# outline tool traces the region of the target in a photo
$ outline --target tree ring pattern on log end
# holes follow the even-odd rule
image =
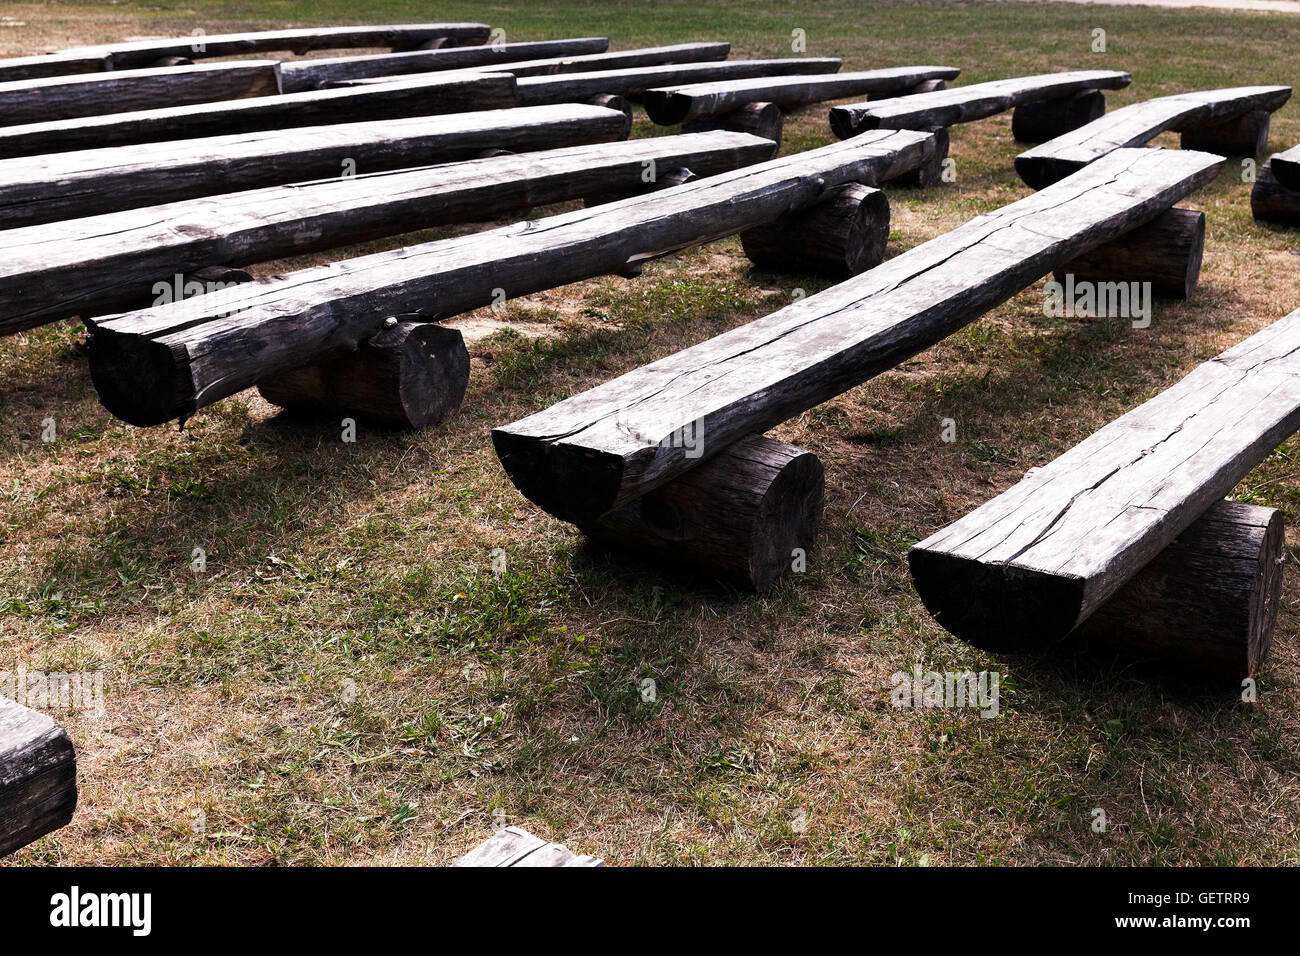
[[[824,512],[824,467],[818,456],[811,452],[805,452],[786,463],[763,496],[750,545],[749,563],[751,580],[756,591],[763,592],[794,566],[796,548],[807,554],[816,539]]]

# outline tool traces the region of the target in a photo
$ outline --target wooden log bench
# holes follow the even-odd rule
[[[131,145],[328,124],[383,120],[516,106],[515,79],[511,74],[454,71],[393,79],[364,89],[335,89],[267,96],[207,104],[200,104],[0,127],[0,158],[112,146]]]
[[[1131,76],[1123,71],[1093,70],[1045,74],[992,81],[913,95],[833,107],[830,112],[830,121],[833,132],[842,139],[869,129],[883,128],[906,129],[927,129],[971,122],[1031,103],[1054,101],[1059,104],[1078,94],[1126,87],[1131,81]]]
[[[1194,151],[1119,150],[1075,176],[916,247],[870,271],[757,320],[627,374],[493,432],[494,446],[509,477],[524,495],[552,515],[582,527],[681,477],[745,436],[760,433],[887,370],[971,322],[1059,265],[1154,219],[1181,198],[1213,179],[1225,160]]]
[[[644,192],[646,167],[687,167],[706,177],[771,159],[772,143],[746,134],[715,132],[622,141],[492,157],[447,164],[244,191],[34,226],[0,231],[0,335],[74,315],[85,317],[149,302],[154,283],[208,265],[242,266],[444,225],[524,212],[536,206],[599,195],[611,189]]]
[[[49,717],[0,696],[0,856],[4,856],[69,823],[77,805],[76,754],[67,733]]]
[[[1268,116],[1287,102],[1291,94],[1289,86],[1252,86],[1192,92],[1157,98],[1125,106],[1074,130],[1021,153],[1015,160],[1016,171],[1026,184],[1037,189],[1055,182],[1116,149],[1146,145],[1161,133],[1172,130],[1183,133],[1185,148],[1198,148],[1226,155],[1236,154],[1257,156],[1267,138]],[[1233,124],[1248,118],[1256,127],[1251,143],[1244,143],[1240,137],[1222,136],[1225,124]],[[1190,147],[1186,138],[1196,130],[1204,130],[1201,146]]]
[[[948,631],[977,646],[1009,651],[1046,648],[1073,633],[1203,516],[1213,517],[1213,509],[1236,484],[1300,426],[1300,310],[1280,320],[1192,371],[1180,382],[1105,427],[1003,493],[915,546],[909,556],[913,581],[927,609]],[[1237,627],[1222,637],[1235,645],[1236,664],[1221,676],[1238,677],[1257,665],[1271,625],[1262,611],[1259,629]],[[1167,624],[1174,633],[1205,604],[1218,602],[1223,591],[1236,588],[1221,561],[1203,581],[1204,596]],[[1248,562],[1278,553],[1253,544],[1243,550]],[[1257,590],[1264,610],[1276,587],[1264,581]],[[1213,659],[1212,648],[1197,651]]]
[[[577,104],[561,104],[380,121],[278,130],[141,145],[129,148],[111,147],[0,160],[0,228],[15,228],[210,195],[358,173],[362,174],[470,159],[489,149],[505,149],[513,153],[626,140],[631,122],[622,111]]]
[[[281,86],[283,92],[296,92],[323,88],[342,81],[465,68],[490,68],[500,64],[607,52],[609,40],[603,36],[546,41],[519,42],[388,53],[315,58],[281,63]]]
[[[769,140],[777,144],[778,151],[782,142],[784,121],[781,109],[775,103],[754,102],[724,115],[693,120],[682,124],[682,132],[702,132],[720,130],[749,133]]]
[[[0,59],[0,82],[75,74],[148,68],[158,61],[170,58],[187,60],[276,52],[304,53],[323,50],[385,48],[397,50],[414,50],[431,41],[452,40],[467,44],[482,44],[490,37],[490,28],[484,23],[428,23],[403,25],[374,25],[316,28],[178,37],[173,39],[127,41],[70,49],[48,54]]]
[[[517,827],[506,827],[462,857],[453,865],[459,867],[603,867],[604,862],[589,855],[576,855],[560,844],[550,843]]]
[[[1257,170],[1256,181],[1252,188],[1251,201],[1253,217],[1257,220],[1291,226],[1300,225],[1300,146],[1275,154]]]
[[[274,95],[281,93],[278,61],[241,61],[234,62],[108,73],[0,83],[0,127],[100,115]]]
[[[650,89],[644,93],[644,106],[651,120],[659,125],[674,125],[727,114],[753,103],[770,102],[785,110],[794,110],[814,103],[858,95],[903,94],[927,80],[956,78],[960,72],[958,68],[939,66],[915,66],[842,73],[826,76],[796,76],[745,78]]]
[[[335,351],[350,349],[380,329],[386,317],[415,312],[432,321],[498,301],[604,274],[635,274],[643,261],[738,232],[815,203],[840,184],[872,182],[923,162],[934,146],[931,137],[910,131],[883,131],[854,139],[609,204],[475,234],[357,258],[207,295],[191,301],[91,321],[91,374],[107,409],[133,424],[158,424],[181,417],[279,372]]]

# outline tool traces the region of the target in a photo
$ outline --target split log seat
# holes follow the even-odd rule
[[[32,710],[0,696],[0,856],[4,856],[69,823],[77,805],[76,754],[67,733],[47,715]]]

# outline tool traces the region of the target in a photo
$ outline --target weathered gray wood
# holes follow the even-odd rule
[[[1300,226],[1300,191],[1288,188],[1278,181],[1272,159],[1258,168],[1251,194],[1252,215],[1256,220],[1291,226]]]
[[[551,103],[582,101],[602,93],[613,93],[635,97],[649,89],[670,85],[738,78],[800,74],[828,74],[838,71],[841,61],[833,58],[788,58],[769,60],[728,61],[713,63],[673,64],[622,70],[610,70],[542,76],[520,76],[516,89],[520,105],[541,105]]]
[[[687,166],[668,166],[656,170],[655,178],[649,181],[641,178],[615,192],[604,193],[584,198],[584,205],[588,208],[613,202],[665,188],[681,185],[700,177]],[[757,162],[772,158],[770,149],[766,154],[753,160]]]
[[[1267,110],[1253,110],[1240,116],[1212,125],[1193,127],[1182,131],[1180,135],[1180,146],[1185,149],[1212,150],[1225,155],[1258,158],[1265,153],[1268,141],[1271,113]]]
[[[284,371],[258,383],[259,392],[267,401],[291,411],[319,415],[328,413],[350,415],[403,428],[423,428],[440,423],[455,413],[461,405],[469,379],[470,359],[460,331],[433,323],[394,320],[394,324],[362,343],[356,351],[330,356],[310,365]]]
[[[779,152],[783,134],[783,113],[775,103],[755,102],[747,104],[732,112],[682,123],[682,132],[702,132],[712,130],[726,130],[749,133],[773,142],[773,157]]]
[[[1286,189],[1300,191],[1300,145],[1285,151],[1275,154],[1270,158],[1269,162],[1273,169],[1273,173],[1279,183]]]
[[[1149,223],[1079,256],[1055,270],[1055,277],[1061,282],[1068,273],[1077,282],[1150,282],[1154,292],[1180,299],[1188,298],[1197,285],[1203,256],[1205,233],[1205,214],[1197,210],[1173,208]]]
[[[0,160],[0,228],[12,228],[172,202],[183,199],[338,176],[351,172],[362,174],[473,158],[490,148],[520,152],[625,140],[632,124],[625,114],[575,103],[258,132],[143,145],[128,149],[112,147]]]
[[[591,856],[576,855],[561,845],[549,843],[517,827],[506,827],[462,857],[452,866],[467,867],[603,866],[603,862]]]
[[[593,97],[586,101],[587,105],[597,106],[612,110],[616,110],[624,114],[627,119],[629,133],[634,119],[633,106],[625,97],[614,94],[601,94]],[[752,132],[748,130],[737,130],[744,132]],[[540,107],[530,107],[535,109]]]
[[[933,138],[915,132],[881,132],[611,204],[485,232],[354,259],[204,296],[185,308],[165,306],[92,322],[91,368],[101,399],[112,412],[136,424],[158,424],[194,411],[274,373],[337,349],[351,348],[378,329],[386,316],[416,311],[430,319],[453,315],[482,305],[602,274],[624,273],[642,261],[743,230],[819,200],[828,190],[847,182],[872,182],[924,161]]]
[[[690,84],[646,90],[643,103],[651,120],[662,125],[672,125],[732,112],[750,103],[771,102],[788,110],[843,97],[872,94],[902,95],[928,79],[953,79],[961,72],[957,68],[938,66],[915,66],[890,68],[822,76],[760,77]]]
[[[551,41],[524,42],[419,50],[406,52],[309,59],[281,63],[281,79],[283,92],[296,92],[321,88],[344,81],[464,68],[490,68],[511,62],[606,52],[609,42],[607,38],[591,37]]]
[[[697,468],[581,528],[597,541],[693,570],[748,591],[763,593],[791,570],[799,556],[806,556],[817,536],[824,505],[824,468],[815,454],[762,436],[748,435]]]
[[[1025,103],[1015,107],[1012,114],[1012,131],[1015,141],[1025,143],[1040,143],[1054,139],[1096,120],[1105,114],[1105,95],[1099,90],[1086,90],[1058,99]]]
[[[933,155],[917,167],[902,174],[893,181],[896,186],[923,188],[938,185],[942,180],[945,162],[948,158],[950,147],[950,135],[947,127],[935,127],[927,130],[934,138],[936,147]]]
[[[274,95],[280,93],[279,63],[275,61],[244,61],[240,62],[173,67],[0,83],[0,127],[100,115]]]
[[[650,364],[493,432],[494,444],[509,476],[524,495],[557,517],[581,525],[652,490],[697,465],[667,440],[685,427],[701,429],[704,457],[719,452],[744,435],[763,431],[883,372],[964,326],[1035,281],[1051,268],[1153,219],[1191,191],[1211,180],[1225,161],[1220,157],[1188,151],[1125,150],[1054,186],[988,214],[906,252],[865,273],[710,340]]]
[[[7,854],[70,822],[77,804],[76,757],[72,743],[64,730],[47,716],[0,696],[0,856]]]
[[[0,232],[0,335],[73,315],[97,315],[114,308],[139,307],[156,281],[208,265],[240,266],[442,225],[466,222],[546,204],[599,195],[610,190],[644,191],[646,171],[688,166],[706,176],[733,170],[770,158],[770,143],[745,134],[717,132],[588,145],[245,191]]]
[[[105,115],[0,127],[0,158],[112,146],[131,145],[315,125],[378,120],[517,106],[514,94],[515,78],[508,74],[454,71],[446,73],[421,74],[359,89],[333,89]]]
[[[883,261],[889,234],[890,210],[887,196],[880,190],[858,184],[847,184],[834,190],[823,200],[809,209],[794,211],[771,222],[741,233],[744,253],[756,266],[777,271],[815,274],[842,280],[875,267]]]
[[[704,42],[700,43],[687,43],[574,56],[553,56],[495,64],[490,67],[494,72],[507,72],[521,78],[601,71],[630,70],[671,65],[694,64],[725,60],[730,53],[730,44],[723,42]],[[373,79],[362,78],[355,80],[341,80],[338,85],[364,85],[383,82],[383,78]]]
[[[942,626],[971,644],[1000,649],[1039,647],[1062,638],[1085,620],[1300,426],[1300,312],[1295,312],[1199,367],[1174,386],[1110,424],[992,500],[916,545],[910,553],[912,577],[923,602]],[[1079,173],[1050,188],[1055,189],[1086,174]]]
[[[1161,133],[1171,130],[1187,130],[1202,126],[1213,126],[1257,110],[1277,110],[1290,98],[1291,88],[1287,86],[1253,86],[1190,92],[1148,100],[1117,109],[1086,125],[1022,153],[1015,160],[1016,170],[1024,182],[1034,188],[1041,188],[1069,175],[1115,149],[1145,145]]]
[[[1093,70],[1044,74],[999,80],[914,95],[834,107],[830,111],[830,125],[837,136],[845,138],[868,129],[883,128],[916,129],[965,123],[994,115],[1027,103],[1064,98],[1085,90],[1123,88],[1132,81],[1128,73],[1105,70]]]
[[[1259,673],[1271,647],[1278,613],[1286,540],[1280,511],[1226,500],[1215,503],[1123,586],[1070,636],[1070,641],[1132,659],[1222,680],[1237,681]]]

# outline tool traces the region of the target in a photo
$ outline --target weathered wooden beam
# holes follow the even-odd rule
[[[725,130],[748,133],[770,140],[775,146],[773,156],[780,150],[783,133],[783,114],[775,103],[753,102],[729,113],[686,122],[682,124],[682,131],[691,133],[715,130]]]
[[[1300,145],[1276,154],[1270,158],[1269,162],[1273,169],[1273,173],[1279,183],[1287,189],[1300,191]]]
[[[744,435],[764,431],[884,371],[937,342],[1028,286],[1055,266],[1147,222],[1216,175],[1223,158],[1190,151],[1125,150],[1054,186],[971,221],[871,270],[757,320],[627,374],[493,432],[494,444],[509,476],[524,495],[555,516],[581,525],[646,493],[699,464],[673,445],[672,437],[690,427],[702,435],[703,457],[719,452]]]
[[[994,115],[1027,103],[1061,99],[1086,90],[1123,88],[1132,81],[1128,73],[1105,70],[1093,70],[1035,75],[974,84],[926,93],[834,107],[830,111],[830,125],[837,136],[846,138],[868,129],[883,128],[916,129],[965,123]]]
[[[625,113],[572,103],[552,106],[502,109],[424,117],[278,130],[142,145],[129,149],[112,147],[0,160],[0,228],[15,228],[203,196],[346,175],[370,173],[473,158],[489,148],[520,152],[625,140],[632,124]]]
[[[1285,535],[1281,513],[1275,509],[1221,500],[1210,507],[1126,583],[1068,638],[1071,643],[1176,670],[1233,682],[1259,673],[1271,647],[1278,615],[1285,551]]]
[[[0,158],[112,146],[130,145],[327,124],[370,121],[516,106],[513,75],[456,71],[445,74],[422,74],[360,89],[336,89],[257,97],[249,99],[0,127]]]
[[[695,64],[728,59],[731,44],[724,42],[702,42],[669,45],[573,56],[552,56],[526,60],[503,62],[486,67],[496,72],[508,72],[519,78],[599,71],[628,70],[670,65]],[[374,79],[361,78],[356,80],[341,80],[338,85],[364,85],[382,82],[382,78]]]
[[[51,718],[0,696],[0,856],[10,853],[69,823],[77,805],[76,756],[67,733]]]
[[[536,105],[584,100],[602,93],[614,93],[626,96],[638,96],[649,89],[669,85],[739,78],[801,74],[825,74],[837,72],[842,61],[834,58],[786,58],[769,60],[742,60],[713,63],[671,64],[623,70],[610,70],[552,75],[519,77],[517,87],[520,105]]]
[[[574,854],[562,845],[549,843],[517,827],[507,827],[469,852],[453,865],[459,867],[533,867],[540,866],[553,867],[576,866],[601,867],[605,864],[594,857]]]
[[[814,202],[840,183],[874,181],[924,161],[933,138],[914,132],[880,132],[614,203],[471,235],[375,254],[203,296],[193,301],[92,321],[91,370],[105,406],[134,424],[157,424],[182,416],[273,374],[334,350],[351,348],[376,331],[387,316],[414,311],[433,319],[597,275],[626,273],[642,261],[738,232]]]
[[[718,132],[633,140],[479,159],[428,167],[329,179],[200,198],[0,232],[0,335],[73,315],[88,316],[149,301],[149,290],[158,281],[208,265],[237,266],[348,245],[440,225],[460,223],[617,190],[643,191],[647,174],[687,165],[706,176],[737,169],[771,158],[771,143],[745,134]]]
[[[418,429],[441,423],[459,410],[469,381],[470,359],[461,332],[435,323],[403,321],[394,316],[392,324],[361,344],[357,350],[329,356],[310,365],[286,370],[259,382],[257,388],[265,400],[293,412],[318,416],[323,414],[350,415],[392,426]]]
[[[330,84],[357,79],[371,79],[398,75],[466,68],[488,68],[512,62],[606,52],[609,42],[606,37],[591,37],[550,41],[524,42],[419,50],[406,52],[309,59],[281,63],[281,82],[284,93],[324,88]]]
[[[645,91],[644,104],[651,121],[663,125],[673,125],[732,112],[750,103],[771,102],[788,110],[843,97],[873,94],[902,95],[928,79],[953,79],[961,72],[957,68],[938,66],[915,66],[890,68],[822,76],[759,77],[690,84],[652,89]]]
[[[831,191],[825,199],[808,209],[790,212],[774,221],[743,232],[741,238],[745,254],[756,266],[777,271],[816,274],[840,280],[859,274],[883,262],[889,234],[890,208],[886,195],[878,189],[857,184],[846,184]]]
[[[1012,131],[1015,141],[1025,143],[1040,143],[1057,138],[1096,120],[1105,114],[1106,107],[1104,93],[1099,90],[1085,90],[1060,99],[1030,102],[1015,107],[1012,114]]]
[[[824,468],[815,454],[756,434],[741,439],[697,468],[614,511],[580,527],[589,537],[614,547],[689,568],[748,591],[761,593],[771,587],[811,550],[820,525],[824,503]]]
[[[1214,126],[1257,110],[1276,110],[1287,102],[1291,94],[1290,86],[1254,86],[1191,92],[1151,99],[1114,110],[1090,123],[1020,154],[1015,161],[1016,171],[1027,185],[1038,188],[1054,183],[1116,149],[1144,145],[1166,130],[1188,130],[1203,126]]]
[[[1063,282],[1067,274],[1073,276],[1074,282],[1124,282],[1151,283],[1154,292],[1180,299],[1187,299],[1197,286],[1203,257],[1205,233],[1205,213],[1195,210],[1174,207],[1149,223],[1089,251],[1056,269],[1054,277]]]
[[[0,127],[127,112],[280,94],[279,62],[275,61],[244,61],[238,62],[127,71],[0,83]]]
[[[1257,171],[1251,194],[1252,215],[1256,220],[1291,226],[1300,226],[1300,191],[1286,187],[1278,180],[1272,159],[1264,163]]]
[[[1039,647],[1059,640],[1088,618],[1300,426],[1300,310],[1200,366],[1174,386],[1110,424],[992,500],[916,545],[909,554],[913,581],[928,610],[943,627],[969,643],[1002,650]],[[1076,180],[1081,172],[1050,188]]]

